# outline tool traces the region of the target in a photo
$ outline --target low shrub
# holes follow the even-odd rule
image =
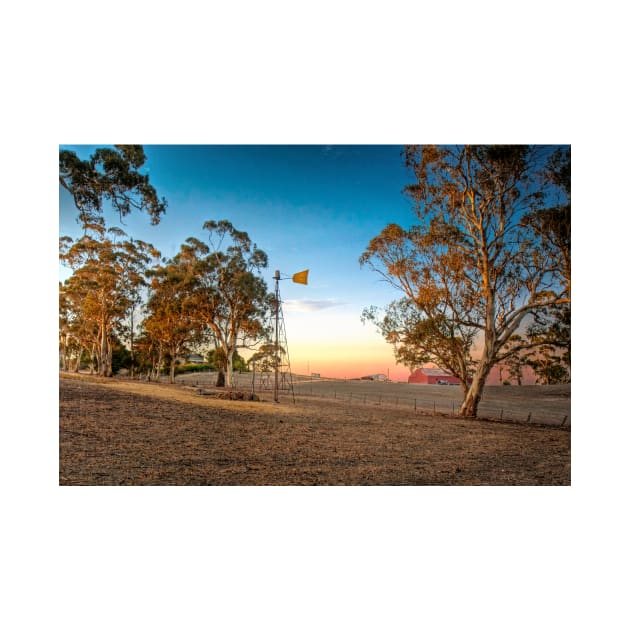
[[[208,364],[204,364],[190,363],[176,366],[175,373],[177,375],[188,373],[205,372],[210,371],[214,371],[212,367]]]

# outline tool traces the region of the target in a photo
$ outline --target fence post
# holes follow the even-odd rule
[[[437,402],[433,401],[433,416],[437,415],[436,414],[436,403]]]
[[[530,422],[531,418],[531,413],[530,411],[527,418],[527,422]]]
[[[569,416],[565,415],[560,426],[564,426],[565,423],[568,417]]]
[[[414,412],[417,412],[417,399],[414,399]]]

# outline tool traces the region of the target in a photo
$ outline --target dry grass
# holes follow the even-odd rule
[[[411,411],[298,396],[295,403],[227,401],[201,396],[186,387],[86,377],[60,377],[60,485],[570,485],[570,433],[567,429],[416,414]]]

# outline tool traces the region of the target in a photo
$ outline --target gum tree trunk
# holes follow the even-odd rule
[[[171,362],[170,366],[169,375],[169,383],[172,384],[175,382],[175,371],[176,363],[174,359]]]
[[[483,391],[488,374],[490,370],[491,364],[484,364],[484,367],[480,364],[479,368],[475,374],[461,406],[459,410],[459,416],[476,417],[478,412],[478,407]]]
[[[232,365],[234,352],[234,348],[230,348],[227,353],[226,363],[225,382],[226,387],[228,388],[232,387],[233,383],[233,369]]]
[[[496,351],[496,339],[494,293],[491,286],[487,250],[484,245],[483,252],[483,266],[482,271],[484,279],[484,289],[486,305],[485,314],[484,344],[481,357],[471,383],[459,411],[459,415],[469,417],[477,417],[478,408],[486,381],[491,368],[495,361]]]
[[[496,334],[493,327],[489,327],[485,333],[486,337],[482,355],[480,361],[469,388],[465,396],[458,415],[470,417],[477,417],[478,407],[489,372],[494,363]]]

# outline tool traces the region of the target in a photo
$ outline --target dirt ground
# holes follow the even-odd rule
[[[297,396],[295,404],[286,395],[276,404],[268,394],[259,402],[218,400],[185,386],[62,375],[60,379],[59,485],[499,485],[570,485],[570,428],[466,419],[448,416],[417,413],[412,409],[356,403],[350,400]]]

